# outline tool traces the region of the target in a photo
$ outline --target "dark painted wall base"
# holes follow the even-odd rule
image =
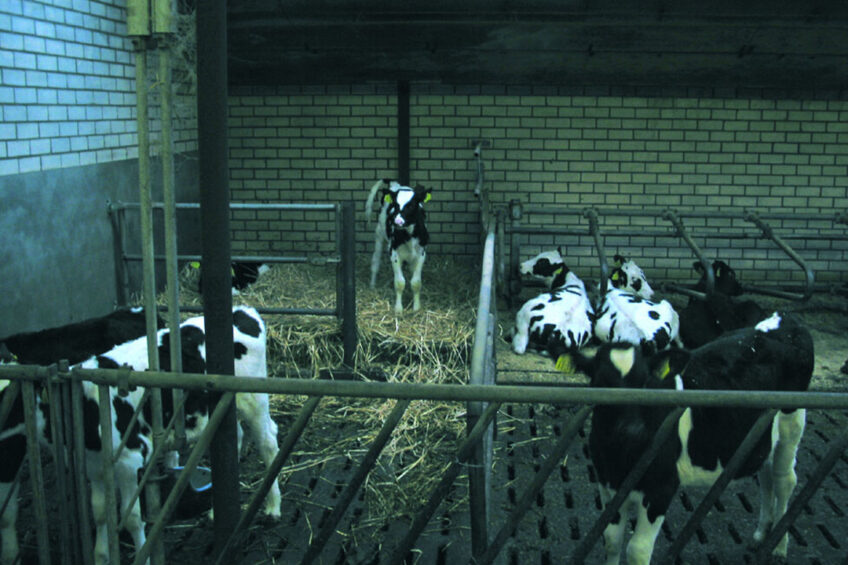
[[[0,249],[0,309],[4,314],[0,319],[0,336],[61,325],[108,313],[119,301],[113,230],[107,205],[110,201],[138,202],[138,160],[129,160],[95,165],[0,177],[0,233],[4,237]],[[175,163],[178,201],[198,201],[197,161],[195,156],[178,156]],[[199,251],[199,238],[194,218],[180,224],[180,253],[195,253]],[[127,212],[131,219],[127,252],[139,253],[138,212]],[[161,200],[161,176],[154,158],[153,180],[155,201]],[[131,291],[140,292],[139,268],[131,268]],[[156,235],[157,249],[162,250],[161,229]],[[157,283],[164,286],[164,275],[157,274]]]

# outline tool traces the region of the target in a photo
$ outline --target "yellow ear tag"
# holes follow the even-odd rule
[[[720,277],[721,275],[721,268],[717,268],[715,271],[715,275],[716,277]]]
[[[235,276],[235,272],[233,267],[231,267],[231,276]]]
[[[390,194],[386,194],[384,198],[384,202],[387,203],[391,203],[392,199]]]
[[[195,269],[199,269],[200,267],[200,262],[194,261],[189,263],[190,267],[191,267]]]
[[[670,365],[668,359],[665,359],[662,365],[658,368],[656,372],[656,376],[661,380],[665,378],[671,371]]]
[[[619,277],[619,272],[617,271],[615,271],[611,277],[611,280],[616,281],[618,281]]]
[[[427,193],[424,200],[425,203],[430,201],[431,199],[431,193]]]
[[[575,369],[572,357],[568,354],[560,355],[556,362],[555,366],[556,370],[563,373],[572,374],[575,372]]]
[[[562,273],[563,269],[562,266],[552,273],[555,275],[560,275]]]

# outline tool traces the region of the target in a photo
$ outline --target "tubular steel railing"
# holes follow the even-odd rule
[[[333,512],[334,521],[341,517],[359,485],[372,466],[388,435],[401,417],[407,400],[419,399],[488,404],[457,451],[456,458],[387,562],[399,564],[412,547],[449,488],[463,469],[476,463],[472,456],[501,403],[547,403],[583,406],[567,423],[561,439],[548,456],[546,465],[540,468],[527,491],[521,496],[515,510],[500,527],[492,543],[474,551],[479,563],[490,563],[498,555],[508,534],[515,527],[546,478],[565,453],[588,415],[590,405],[611,404],[615,405],[751,407],[761,409],[789,409],[800,408],[842,410],[848,408],[848,394],[821,392],[772,392],[696,391],[599,389],[572,387],[471,384],[464,385],[366,382],[278,378],[245,377],[128,371],[117,369],[76,370],[51,377],[76,384],[83,380],[91,381],[105,390],[107,386],[180,387],[190,390],[206,389],[223,393],[248,392],[306,395],[310,398],[282,445],[279,460],[269,474],[274,479],[320,399],[325,396],[396,399],[400,402],[369,450]],[[24,390],[32,388],[32,382],[51,378],[49,369],[25,366],[0,366],[0,378],[24,380]],[[572,555],[570,562],[580,563],[615,511],[615,499]],[[834,444],[813,473],[811,481],[819,481],[828,474],[848,443],[844,436]],[[149,538],[155,540],[160,533],[167,516],[188,480],[184,474],[164,504],[161,513],[152,527]],[[194,466],[212,435],[217,419],[213,415],[209,428],[189,457],[188,467]],[[304,563],[319,557],[322,546],[332,534],[329,524],[308,550]],[[635,484],[650,461],[650,452],[634,468],[626,483]],[[768,539],[776,542],[791,524],[789,517],[777,525],[783,531],[775,531]],[[253,494],[250,506],[262,500],[267,489],[263,488]],[[666,422],[670,434],[676,427],[676,410]],[[104,401],[104,417],[108,417],[109,403]],[[806,494],[814,485],[802,488],[800,496]],[[627,491],[623,487],[619,492],[623,501]],[[726,473],[730,476],[733,468],[729,465]],[[789,512],[797,512],[793,503]],[[687,532],[698,524],[694,521]],[[145,555],[137,555],[137,563]],[[662,441],[662,431],[656,441]],[[490,519],[488,526],[496,525]]]
[[[724,212],[699,210],[647,209],[605,209],[590,207],[583,209],[548,207],[543,208],[526,206],[519,200],[509,202],[507,218],[506,236],[509,240],[509,265],[500,267],[506,272],[503,290],[510,305],[521,289],[522,283],[517,274],[517,266],[521,260],[522,236],[591,236],[598,260],[601,273],[601,281],[605,281],[608,270],[603,244],[603,235],[599,226],[599,218],[607,217],[657,218],[671,223],[673,231],[655,230],[640,230],[637,235],[641,237],[679,237],[692,252],[693,256],[704,266],[706,275],[706,293],[712,292],[715,278],[710,261],[701,250],[683,223],[683,218],[694,219],[709,219],[742,220],[752,224],[760,231],[759,235],[744,231],[698,229],[697,238],[724,239],[747,239],[756,238],[769,240],[800,268],[803,279],[799,293],[761,285],[744,285],[745,291],[799,301],[809,300],[815,288],[815,276],[813,270],[787,241],[794,240],[846,240],[846,234],[792,234],[781,236],[764,220],[833,221],[835,225],[842,222],[842,216],[827,217],[822,215],[806,214],[759,213],[755,210],[744,210],[737,212]],[[582,217],[588,222],[588,230],[578,225],[579,220],[575,219],[571,227],[526,225],[526,218],[533,215],[553,215],[559,218],[566,216]],[[702,298],[706,295],[687,286],[666,282],[659,286],[664,289]]]

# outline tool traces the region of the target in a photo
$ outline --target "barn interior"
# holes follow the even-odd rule
[[[466,383],[469,378],[486,234],[492,218],[498,221],[494,344],[499,384],[533,386],[563,383],[544,355],[514,355],[504,339],[518,305],[540,289],[514,277],[516,261],[561,245],[571,267],[591,282],[603,278],[605,261],[618,251],[634,258],[677,308],[689,298],[677,288],[695,282],[693,250],[665,213],[674,210],[708,259],[729,258],[755,298],[771,307],[793,309],[813,327],[817,345],[816,390],[842,394],[845,358],[848,204],[848,5],[842,2],[643,2],[633,1],[429,2],[257,0],[226,5],[226,39],[199,18],[211,15],[199,3],[178,1],[177,35],[160,44],[174,46],[176,200],[217,207],[234,201],[245,206],[224,211],[231,258],[266,259],[275,270],[233,300],[270,308],[335,309],[338,247],[336,210],[278,209],[273,205],[354,203],[358,338],[356,379],[402,383]],[[137,192],[139,159],[118,146],[109,157],[61,166],[18,166],[0,177],[0,231],[14,235],[21,248],[1,264],[10,316],[0,322],[0,335],[49,327],[104,313],[117,304],[141,302],[143,271]],[[398,438],[377,465],[322,555],[338,563],[377,563],[386,559],[449,464],[464,433],[466,414],[463,404],[419,400],[409,409]],[[393,404],[382,400],[330,398],[280,476],[287,510],[281,523],[250,526],[240,563],[287,562],[302,558],[339,496]],[[435,188],[427,210],[432,239],[424,274],[424,312],[392,316],[390,274],[384,257],[378,288],[366,288],[375,221],[360,214],[370,185],[384,176]],[[504,563],[555,563],[571,551],[594,522],[574,509],[600,509],[588,454],[579,441],[557,468],[500,554]],[[577,409],[571,406],[519,402],[504,405],[497,418],[492,513],[510,512]],[[347,358],[337,318],[268,315],[272,376],[323,376]],[[756,486],[751,484],[726,492],[715,519],[702,526],[682,557],[686,563],[750,562],[753,554],[746,543],[756,517]],[[790,533],[808,564],[843,560],[847,473],[843,459]],[[473,530],[465,468],[407,559],[421,564],[468,561]],[[203,307],[188,262],[199,259],[208,242],[197,208],[179,210],[177,239],[182,268],[181,305]],[[809,439],[799,457],[799,476],[809,476],[845,422],[842,412],[811,413]],[[204,519],[176,523],[165,534],[171,558],[192,563],[209,550],[211,525]],[[660,539],[667,548],[697,503],[683,494]],[[274,418],[291,425],[307,395],[276,396]],[[225,67],[199,69],[194,41],[223,49]],[[163,200],[163,160],[154,146],[150,173],[154,201]],[[151,56],[148,82],[159,85],[157,42],[143,40]],[[600,256],[586,210],[596,210],[607,257]],[[151,87],[153,144],[162,137],[156,87]],[[167,302],[165,262],[159,261],[155,275],[160,302]],[[202,151],[223,139],[225,154],[213,167]],[[165,255],[164,219],[155,215],[156,253]],[[117,30],[126,58],[138,47],[125,28]],[[248,458],[246,485],[254,489],[262,472]],[[103,3],[116,11],[105,20],[125,20],[125,2]],[[208,119],[224,109],[224,131],[209,128]],[[798,255],[801,264],[774,242],[775,234]],[[601,558],[600,542],[587,562]],[[768,228],[751,220],[753,210]]]

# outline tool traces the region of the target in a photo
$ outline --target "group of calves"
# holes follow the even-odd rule
[[[653,290],[636,264],[621,258],[597,307],[590,302],[584,283],[568,269],[558,251],[545,253],[521,265],[522,272],[543,279],[551,290],[527,302],[518,313],[512,339],[517,353],[530,346],[549,352],[558,366],[585,372],[592,387],[685,390],[692,389],[806,391],[813,372],[813,343],[809,331],[784,311],[767,314],[737,300],[735,273],[724,263],[713,263],[716,290],[703,301],[692,301],[679,317],[667,301],[651,301]],[[627,547],[628,564],[647,564],[670,502],[680,484],[712,484],[762,411],[736,408],[690,407],[684,411],[677,424],[677,434],[672,434],[625,503],[637,511],[636,527]],[[85,458],[96,530],[95,563],[109,562],[102,474],[113,472],[120,495],[121,511],[138,550],[146,537],[138,501],[130,504],[138,483],[138,471],[149,461],[152,451],[150,404],[142,406],[135,421],[128,417],[143,403],[141,388],[124,393],[111,389],[113,450],[126,434],[127,442],[114,463],[101,462],[98,390],[92,383],[84,383]],[[0,361],[44,365],[65,359],[84,368],[116,368],[127,365],[140,372],[148,368],[144,311],[123,310],[79,324],[6,338],[0,345]],[[647,448],[671,407],[598,405],[594,410],[588,448],[605,503],[611,499],[636,461]],[[784,511],[796,483],[795,458],[805,423],[804,409],[778,411],[770,432],[763,435],[735,477],[758,474],[762,501],[755,541],[761,541]],[[0,563],[14,563],[20,557],[15,525],[18,506],[16,478],[26,452],[22,400],[18,394],[0,433],[0,505],[6,505],[0,518]],[[267,377],[265,324],[254,308],[239,306],[232,309],[235,376]],[[270,417],[268,395],[244,393],[237,395],[237,413],[267,467],[278,452],[276,423]],[[195,316],[180,325],[183,371],[205,373],[205,319]],[[202,432],[210,414],[211,400],[204,391],[190,391],[185,406],[187,436],[194,439]],[[618,564],[627,521],[619,514],[604,531],[607,565]],[[170,369],[169,329],[157,330],[160,368]],[[280,517],[281,494],[276,481],[266,497],[264,511],[271,517]],[[39,438],[48,438],[49,409],[39,400]],[[172,419],[171,394],[163,394],[164,421]],[[785,557],[788,543],[785,535],[774,552]],[[7,394],[9,381],[0,381],[0,399]],[[169,453],[166,465],[176,466],[176,454]],[[385,203],[391,207],[397,194],[388,194]]]
[[[109,562],[106,501],[103,478],[106,473],[113,474],[119,497],[121,516],[126,516],[125,527],[133,539],[137,551],[146,540],[139,501],[133,496],[139,484],[139,470],[149,463],[153,452],[151,403],[143,401],[144,392],[140,386],[127,392],[110,387],[110,402],[112,413],[112,449],[115,457],[111,463],[103,461],[97,385],[83,381],[83,420],[86,470],[96,531],[94,562],[100,564]],[[63,360],[85,369],[129,367],[137,372],[149,369],[145,313],[142,309],[121,309],[102,317],[62,327],[11,336],[0,342],[0,363],[47,365]],[[17,394],[0,433],[0,547],[0,561],[3,565],[16,563],[20,553],[15,524],[18,510],[18,474],[26,453],[25,421],[21,394]],[[232,315],[235,376],[267,377],[266,324],[253,307],[236,306]],[[278,454],[278,427],[270,415],[268,394],[240,393],[236,397],[239,449],[241,445],[242,425],[267,468]],[[181,359],[184,373],[206,373],[206,338],[204,317],[189,318],[180,325]],[[189,442],[196,440],[204,430],[214,405],[210,392],[191,390],[184,393],[185,430]],[[38,390],[36,421],[39,439],[46,443],[50,437],[50,412],[47,398]],[[160,370],[171,370],[170,330],[160,328],[156,335]],[[264,513],[272,517],[280,517],[281,492],[275,480],[264,501]],[[162,389],[163,421],[169,422],[175,412],[170,391]],[[165,454],[164,467],[169,470],[178,467],[178,453],[172,451]],[[11,390],[9,380],[0,380],[0,403]],[[124,447],[119,449],[122,437],[127,437]],[[131,417],[138,409],[138,417],[134,422]]]
[[[815,365],[812,334],[788,312],[766,313],[753,302],[735,298],[742,290],[731,267],[719,261],[712,264],[716,288],[702,300],[693,298],[679,316],[667,301],[651,301],[653,291],[638,266],[619,257],[607,289],[593,306],[583,282],[566,266],[559,251],[547,252],[521,264],[520,273],[544,280],[550,290],[526,302],[518,312],[511,335],[513,351],[521,354],[529,347],[550,354],[558,370],[585,373],[592,387],[664,390],[806,391]],[[750,408],[687,407],[677,421],[677,431],[662,443],[659,452],[604,532],[607,565],[619,564],[629,510],[636,509],[636,524],[626,550],[628,564],[648,564],[673,495],[681,485],[709,486],[714,483],[763,411]],[[600,405],[594,406],[588,447],[604,504],[610,502],[635,464],[650,445],[673,406]],[[762,502],[754,540],[760,543],[787,508],[788,500],[797,482],[794,463],[807,418],[804,409],[777,411],[769,432],[764,433],[732,479],[757,474]],[[786,557],[788,534],[772,550],[776,555]],[[704,268],[695,264],[703,276],[696,288],[706,290]]]

